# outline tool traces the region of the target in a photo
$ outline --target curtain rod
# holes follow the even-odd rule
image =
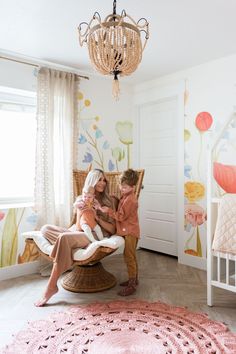
[[[38,68],[44,65],[42,64],[36,64],[25,61],[19,59],[15,59],[11,58],[1,55],[0,56],[1,60],[2,59],[11,61],[16,62],[23,64],[29,65],[34,67],[38,67]],[[75,73],[75,75],[76,75],[81,78],[89,80],[89,77],[87,76],[80,75]],[[49,66],[50,63],[46,64],[44,64]]]

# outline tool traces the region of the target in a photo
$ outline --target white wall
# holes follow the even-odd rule
[[[188,91],[188,99],[184,106],[184,89],[183,93],[183,108],[185,112],[185,128],[188,132],[185,144],[185,164],[191,170],[185,177],[185,183],[190,182],[199,183],[206,188],[206,153],[207,139],[216,134],[231,113],[236,102],[236,55],[233,55],[167,76],[138,85],[134,89],[134,95],[130,86],[121,81],[121,97],[118,102],[114,101],[111,95],[112,79],[95,76],[88,80],[81,80],[80,89],[86,99],[90,100],[91,104],[82,110],[79,119],[83,119],[99,117],[98,121],[90,126],[91,130],[95,124],[102,131],[103,137],[99,141],[100,151],[104,152],[105,168],[112,157],[112,150],[115,146],[126,151],[126,146],[122,144],[115,128],[118,121],[133,121],[133,107],[132,98],[136,99],[146,92],[158,91],[158,87],[168,86],[185,81],[186,85],[185,95]],[[27,65],[0,60],[0,85],[28,90],[36,90],[36,78],[34,68]],[[202,257],[186,253],[186,242],[194,228],[187,224],[184,234],[179,240],[180,248],[179,260],[183,263],[205,269],[206,261],[206,223],[199,225],[200,239],[202,247]],[[213,118],[213,124],[209,131],[200,134],[195,124],[197,114],[203,111],[209,112]],[[88,143],[79,145],[80,155],[78,162],[78,168],[84,169],[88,167],[88,163],[82,161],[88,148],[95,159],[96,155]],[[206,190],[204,196],[193,202],[206,210]],[[127,165],[126,157],[119,162],[119,169],[124,169]],[[195,249],[194,240],[190,248]],[[185,197],[185,204],[190,203]],[[84,132],[80,128],[80,133]],[[109,143],[104,145],[105,141]]]
[[[0,61],[0,86],[5,86],[18,89],[32,91],[36,91],[37,83],[37,68],[32,66],[11,61],[2,59]]]

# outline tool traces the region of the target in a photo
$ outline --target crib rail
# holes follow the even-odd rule
[[[220,252],[216,251],[212,251],[213,271],[211,283],[211,285],[217,287],[234,292],[236,293],[236,255],[225,253]]]

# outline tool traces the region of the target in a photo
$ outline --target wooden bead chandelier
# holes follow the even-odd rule
[[[85,22],[80,23],[78,27],[79,39],[81,47],[85,43],[87,43],[90,59],[92,64],[97,71],[105,75],[113,75],[114,79],[113,84],[113,96],[118,99],[120,91],[119,86],[118,75],[122,76],[129,75],[135,71],[141,61],[143,51],[149,37],[149,25],[146,19],[142,17],[137,23],[123,10],[120,16],[116,14],[116,0],[113,0],[113,13],[109,15],[102,21],[99,13],[95,12],[92,19],[89,23]],[[144,39],[142,44],[141,34],[144,33]]]

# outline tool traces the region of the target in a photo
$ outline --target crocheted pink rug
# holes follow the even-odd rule
[[[99,354],[168,354],[215,353],[219,354],[228,353],[236,353],[236,334],[229,332],[224,324],[210,320],[205,314],[193,313],[184,308],[171,306],[160,302],[150,303],[143,301],[117,301],[106,303],[97,303],[84,306],[71,307],[68,311],[53,314],[48,319],[32,322],[27,329],[22,331],[16,335],[13,343],[0,352],[6,354],[52,354],[56,353]]]

